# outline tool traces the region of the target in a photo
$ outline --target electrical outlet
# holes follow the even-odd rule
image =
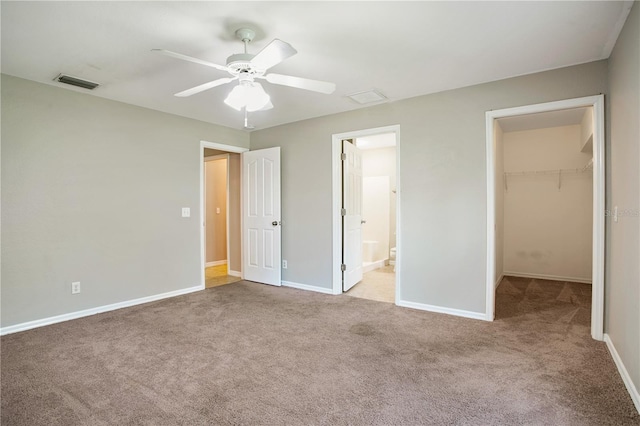
[[[77,294],[81,292],[81,283],[79,282],[72,282],[71,285],[71,293],[73,294]]]
[[[182,217],[190,217],[190,208],[186,207],[183,207],[182,210]]]
[[[287,269],[288,263],[287,265],[287,260],[283,260],[282,263],[282,267],[283,269]]]

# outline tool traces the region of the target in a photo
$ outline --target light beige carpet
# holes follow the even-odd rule
[[[48,425],[387,425],[639,425],[640,419],[604,343],[591,340],[588,327],[575,321],[548,321],[558,315],[542,318],[528,305],[499,318],[493,323],[419,311],[359,298],[324,294],[243,282],[10,335],[1,338],[1,425],[31,426]],[[506,300],[498,293],[498,305]]]

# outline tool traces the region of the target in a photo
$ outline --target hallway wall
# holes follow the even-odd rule
[[[206,244],[205,254],[206,263],[227,261],[227,159],[223,158],[212,160],[205,159],[205,238]]]

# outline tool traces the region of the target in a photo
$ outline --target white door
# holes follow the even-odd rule
[[[363,203],[362,158],[361,151],[353,144],[345,140],[343,144],[343,214],[343,291],[346,291],[362,280],[362,207]]]
[[[244,240],[243,249],[243,279],[277,286],[281,286],[281,251],[280,158],[280,147],[266,149],[242,153],[243,161],[243,236]]]

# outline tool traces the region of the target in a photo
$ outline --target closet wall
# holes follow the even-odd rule
[[[503,182],[504,216],[504,274],[528,276],[562,280],[591,281],[593,192],[592,171],[587,166],[586,171],[573,171],[585,169],[593,156],[589,149],[582,150],[585,144],[583,126],[576,125],[502,133],[505,178]],[[545,171],[562,170],[561,174],[555,172],[539,173]]]
[[[495,149],[495,191],[495,249],[496,253],[495,276],[495,286],[497,287],[504,274],[504,178],[504,164],[503,131],[498,121],[494,121]]]

